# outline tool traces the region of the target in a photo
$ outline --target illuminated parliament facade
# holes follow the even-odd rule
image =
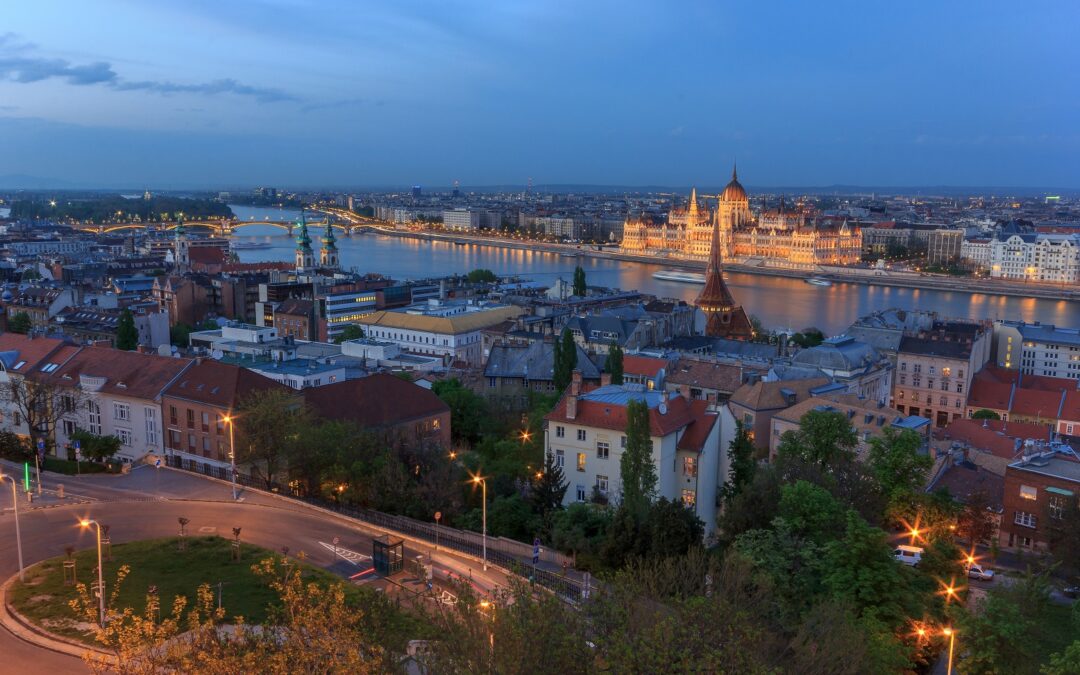
[[[646,218],[634,217],[627,220],[624,226],[621,248],[626,253],[653,255],[700,260],[709,259],[713,226],[719,225],[720,252],[725,260],[759,258],[782,261],[793,266],[845,265],[859,262],[862,254],[862,235],[858,228],[843,224],[809,222],[804,213],[786,209],[782,199],[778,208],[762,211],[755,217],[750,208],[748,196],[733,170],[732,179],[718,197],[715,210],[701,207],[694,189],[687,206],[674,208],[670,211],[666,222],[656,223]]]

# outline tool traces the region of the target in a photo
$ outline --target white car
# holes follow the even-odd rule
[[[897,561],[910,566],[917,567],[921,560],[921,556],[924,550],[924,548],[905,545],[898,545],[894,551],[894,556]]]
[[[968,566],[968,576],[973,579],[985,581],[991,581],[994,579],[995,573],[992,569],[982,567],[980,564],[975,563]]]

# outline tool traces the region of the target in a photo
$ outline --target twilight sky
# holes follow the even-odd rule
[[[175,187],[318,186],[474,185],[575,183],[613,185],[717,185],[726,182],[733,157],[749,186],[912,185],[1080,187],[1080,3],[1073,1],[788,2],[547,0],[401,0],[378,2],[335,0],[29,0],[8,3],[0,23],[0,174],[37,176],[83,186]]]

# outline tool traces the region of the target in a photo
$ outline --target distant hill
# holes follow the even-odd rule
[[[0,175],[0,189],[11,190],[67,189],[71,189],[78,186],[70,182],[53,178],[34,176],[22,174],[7,174],[5,175]]]

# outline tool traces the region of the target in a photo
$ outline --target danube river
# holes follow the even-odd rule
[[[820,288],[795,279],[732,272],[726,275],[729,288],[748,313],[758,316],[767,328],[800,330],[813,325],[828,334],[839,334],[859,316],[890,307],[937,310],[942,316],[960,318],[1021,319],[1070,326],[1080,325],[1080,303],[1075,302],[840,283]],[[343,267],[362,272],[377,272],[400,280],[444,276],[484,267],[502,275],[519,275],[549,284],[559,277],[570,282],[575,265],[582,265],[591,284],[693,301],[702,286],[657,280],[651,276],[664,266],[470,244],[464,245],[369,233],[345,237],[336,232]],[[250,225],[237,230],[237,240],[266,243],[267,247],[240,251],[241,261],[293,260],[295,244],[282,230],[270,226]],[[296,220],[297,211],[231,206],[240,220]],[[322,231],[317,221],[310,228],[316,252]]]

